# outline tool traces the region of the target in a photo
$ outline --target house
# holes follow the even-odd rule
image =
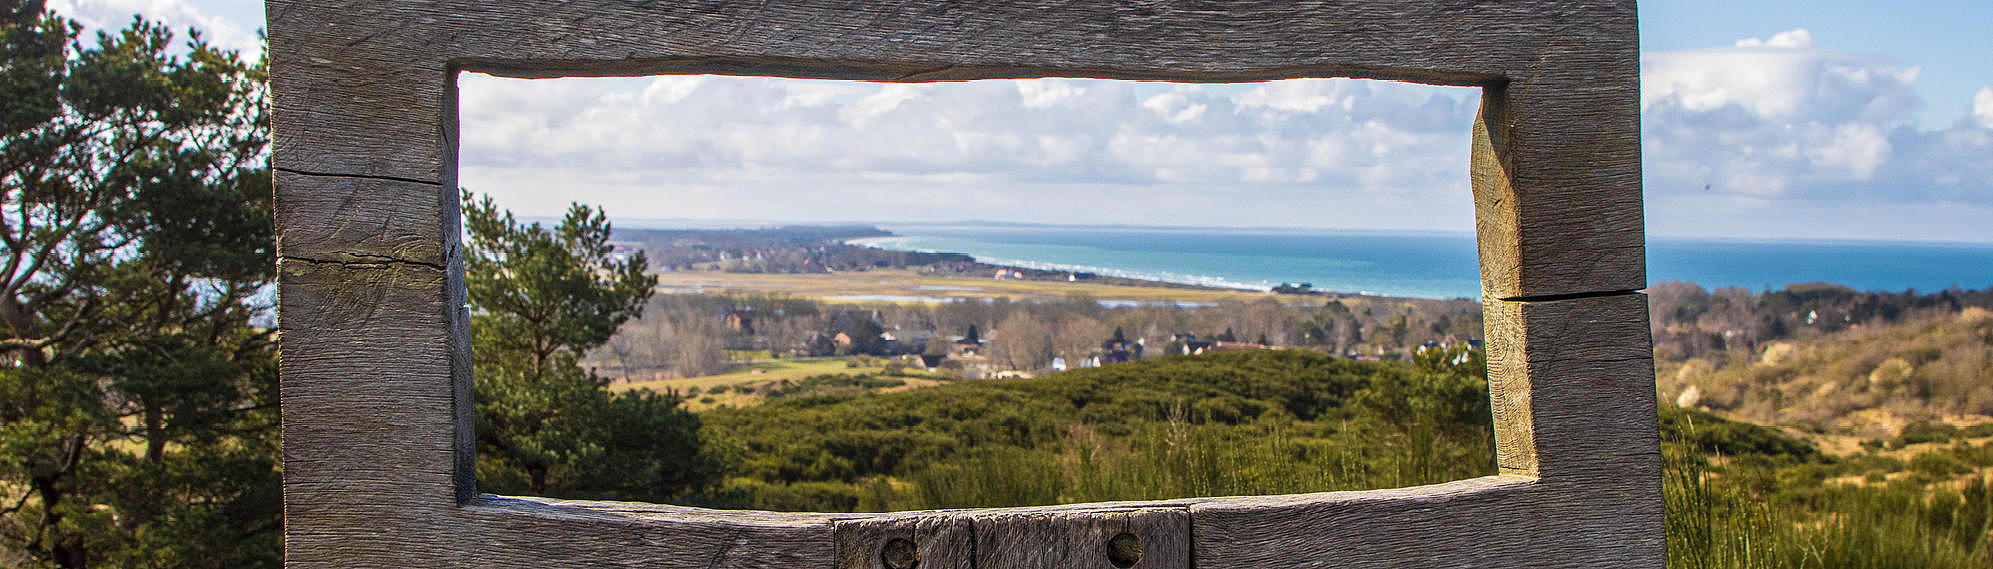
[[[922,367],[931,372],[936,371],[947,357],[945,354],[920,354],[919,357]]]
[[[1100,350],[1081,363],[1081,367],[1094,367],[1114,363],[1122,363],[1133,361],[1137,356],[1141,348],[1140,344],[1121,340],[1110,339],[1102,342]],[[1133,347],[1133,352],[1129,349]]]
[[[751,309],[743,309],[730,311],[725,315],[724,324],[728,330],[748,335],[755,335],[753,324],[753,315]]]
[[[1172,355],[1191,355],[1200,354],[1211,349],[1214,343],[1199,340],[1195,334],[1185,333],[1173,334],[1169,348],[1166,352]]]
[[[886,348],[889,353],[898,354],[916,354],[922,352],[935,335],[933,331],[916,328],[902,328],[889,331],[881,335],[887,344]]]

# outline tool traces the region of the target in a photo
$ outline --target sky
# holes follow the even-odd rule
[[[572,200],[604,206],[614,218],[893,222],[975,220],[1051,223],[1468,231],[1467,142],[1479,90],[1369,81],[1311,80],[1204,86],[1064,79],[904,85],[730,77],[516,80],[467,75],[461,82],[461,183],[526,216],[555,215]],[[1643,144],[1648,231],[1655,236],[1762,239],[1993,240],[1993,33],[1993,2],[1671,1],[1641,2]],[[256,52],[262,3],[248,0],[53,0],[49,6],[90,26],[122,26],[133,14],[202,29],[211,42]]]

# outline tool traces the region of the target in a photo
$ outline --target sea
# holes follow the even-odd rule
[[[1089,227],[987,224],[881,225],[895,236],[858,240],[863,245],[899,250],[964,253],[984,263],[1233,288],[1264,290],[1283,283],[1309,283],[1317,290],[1377,295],[1431,298],[1478,298],[1477,248],[1472,234],[1368,231]],[[1793,283],[1830,282],[1866,291],[1938,291],[1953,287],[1975,289],[1993,286],[1993,244],[1973,243],[1863,241],[1761,241],[1651,237],[1647,249],[1649,282],[1690,281],[1707,288],[1744,287],[1756,291],[1781,289]]]

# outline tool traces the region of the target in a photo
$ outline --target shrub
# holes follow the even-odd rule
[[[1911,471],[1933,480],[1939,480],[1948,479],[1975,470],[1946,451],[1932,451],[1919,454],[1911,459],[1909,465]]]
[[[1918,421],[1905,426],[1894,440],[1890,444],[1891,449],[1900,449],[1912,444],[1943,442],[1949,442],[1959,435],[1960,431],[1957,427],[1943,423],[1935,423],[1927,421]]]

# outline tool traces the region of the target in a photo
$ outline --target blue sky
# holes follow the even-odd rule
[[[528,81],[471,76],[463,79],[462,181],[526,215],[551,215],[571,200],[602,204],[618,218],[725,218],[793,221],[986,219],[1069,223],[1471,230],[1472,213],[1465,187],[1466,135],[1479,91],[1372,82],[1317,80],[1217,86],[1050,80],[910,86],[746,78],[685,77]],[[1649,233],[1697,237],[1993,241],[1993,49],[1993,2],[1679,1],[1642,3],[1644,149]],[[135,12],[179,26],[196,25],[217,43],[255,49],[262,4],[246,0],[54,0],[50,7],[92,25],[121,25]]]

